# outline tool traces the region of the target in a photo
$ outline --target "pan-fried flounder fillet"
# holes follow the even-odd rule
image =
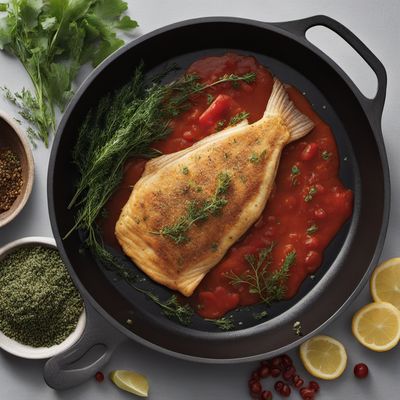
[[[313,123],[295,108],[281,83],[275,78],[272,93],[263,118],[250,125],[245,123],[209,136],[185,150],[159,157],[148,162],[142,178],[136,183],[116,225],[116,236],[124,252],[149,276],[158,283],[180,292],[189,297],[208,271],[218,263],[228,250],[260,216],[271,192],[283,147],[288,143],[305,135],[313,128]]]

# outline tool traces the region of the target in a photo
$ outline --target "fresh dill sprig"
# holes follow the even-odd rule
[[[236,286],[242,284],[248,285],[249,293],[258,295],[263,303],[269,304],[274,301],[281,300],[285,293],[285,289],[284,284],[288,278],[290,267],[294,264],[296,257],[296,252],[291,252],[287,254],[281,267],[273,272],[268,271],[272,261],[272,252],[274,245],[274,243],[268,247],[261,250],[257,257],[253,254],[246,255],[245,258],[251,268],[249,271],[241,275],[231,272],[226,275],[232,285]]]
[[[186,214],[180,217],[175,224],[162,227],[159,232],[151,232],[153,233],[167,237],[172,240],[177,244],[183,244],[189,242],[189,238],[186,233],[195,222],[207,220],[209,216],[218,214],[227,203],[228,201],[224,195],[228,190],[231,180],[230,175],[226,172],[220,172],[217,178],[217,182],[216,189],[213,196],[205,200],[200,204],[195,200],[188,202]]]
[[[175,318],[183,325],[187,326],[191,324],[194,311],[189,304],[181,304],[178,299],[176,295],[173,295],[165,301],[161,301],[158,296],[150,291],[142,289],[136,286],[133,286],[136,290],[144,294],[148,297],[155,303],[161,307],[162,313],[166,316],[171,319]]]
[[[241,112],[233,116],[229,122],[230,127],[231,126],[234,126],[246,119],[248,118],[249,114],[248,112]]]
[[[235,328],[235,322],[233,317],[232,315],[227,317],[222,317],[218,319],[211,319],[205,318],[205,320],[211,322],[216,325],[219,329],[226,331],[227,331],[231,330]]]

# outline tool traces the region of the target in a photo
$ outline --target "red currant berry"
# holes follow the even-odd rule
[[[289,397],[291,393],[291,391],[290,387],[286,384],[285,383],[282,387],[282,388],[279,393],[284,397]]]
[[[272,392],[268,390],[264,390],[260,395],[260,400],[272,400],[273,396],[272,398]]]
[[[258,372],[259,377],[261,378],[265,378],[269,376],[270,372],[270,370],[268,366],[262,366],[264,367],[260,367],[257,372]]]
[[[295,383],[294,381],[294,386],[298,389],[299,389],[303,386],[304,382],[303,379],[299,378]]]
[[[249,379],[248,384],[249,389],[253,384],[254,383],[259,382],[259,380],[257,379]]]
[[[256,381],[251,384],[249,388],[251,393],[253,394],[257,394],[261,393],[262,389],[260,382]]]
[[[292,378],[296,373],[296,372],[295,368],[291,366],[286,369],[286,371],[284,371],[282,375],[284,379],[288,381],[292,379]]]
[[[100,371],[98,371],[95,375],[95,377],[96,381],[100,383],[104,381],[104,374]]]
[[[356,364],[354,368],[354,374],[357,378],[362,379],[366,378],[368,375],[369,370],[367,365],[363,363],[358,363],[360,364]]]
[[[300,394],[303,400],[306,400],[314,398],[315,393],[314,390],[313,390],[309,388],[301,388],[300,390]]]
[[[320,389],[320,387],[318,383],[314,381],[310,381],[308,387],[313,390],[317,393]]]
[[[277,377],[281,374],[281,370],[278,368],[272,368],[270,371],[271,376],[273,377]]]
[[[293,362],[291,358],[288,355],[284,354],[286,355],[281,356],[282,361],[281,361],[284,366],[287,367],[291,367],[293,366]]]
[[[279,368],[280,367],[282,362],[282,358],[278,356],[276,357],[274,357],[271,361],[271,363],[272,367],[277,368]]]
[[[282,389],[285,384],[281,381],[277,381],[276,383],[275,381],[274,387],[277,392],[280,393]]]

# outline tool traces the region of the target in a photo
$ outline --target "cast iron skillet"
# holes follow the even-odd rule
[[[86,302],[88,322],[86,332],[78,343],[66,353],[49,361],[45,368],[45,379],[50,386],[59,389],[75,385],[92,376],[108,359],[114,347],[124,335],[166,353],[188,359],[209,362],[230,362],[247,361],[268,356],[293,348],[331,322],[357,294],[365,283],[381,252],[388,221],[390,192],[388,168],[381,131],[381,117],[386,91],[386,73],[381,63],[354,34],[336,21],[324,16],[316,16],[307,19],[275,24],[232,18],[204,18],[177,23],[143,36],[116,52],[97,68],[84,83],[70,104],[61,122],[52,150],[48,180],[48,198],[53,231],[61,254]],[[77,173],[71,162],[71,155],[78,129],[89,109],[105,94],[126,82],[141,59],[150,73],[156,72],[167,62],[175,61],[184,68],[203,55],[223,54],[227,50],[254,55],[283,81],[291,84],[304,91],[316,110],[331,126],[335,135],[342,160],[340,174],[344,183],[354,191],[354,211],[352,217],[335,238],[325,253],[324,262],[314,280],[306,280],[295,299],[273,305],[267,321],[255,321],[251,314],[256,308],[234,312],[237,328],[234,332],[221,332],[212,324],[196,317],[191,327],[185,327],[163,316],[155,304],[107,271],[99,267],[89,252],[78,251],[82,246],[78,232],[64,240],[62,238],[74,222],[74,211],[67,210],[67,205],[73,194]],[[368,63],[378,77],[378,90],[373,100],[364,97],[342,70],[305,38],[305,31],[316,25],[326,26],[344,38]],[[144,285],[165,300],[171,293],[166,289],[148,280]],[[76,363],[93,345],[98,349],[97,355],[88,361]],[[294,321],[301,321],[303,336],[299,337],[293,331]]]

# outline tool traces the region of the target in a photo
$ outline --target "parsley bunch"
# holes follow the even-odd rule
[[[130,30],[138,26],[137,22],[122,14],[127,10],[127,3],[121,0],[10,0],[9,3],[0,3],[0,48],[17,57],[22,63],[30,77],[34,88],[33,92],[24,88],[21,92],[12,93],[9,89],[3,88],[5,97],[20,108],[20,115],[33,125],[27,130],[31,140],[41,140],[48,146],[49,136],[55,128],[55,106],[63,110],[72,95],[72,83],[81,65],[88,62],[95,66],[122,45],[124,41],[116,36],[115,29]]]

